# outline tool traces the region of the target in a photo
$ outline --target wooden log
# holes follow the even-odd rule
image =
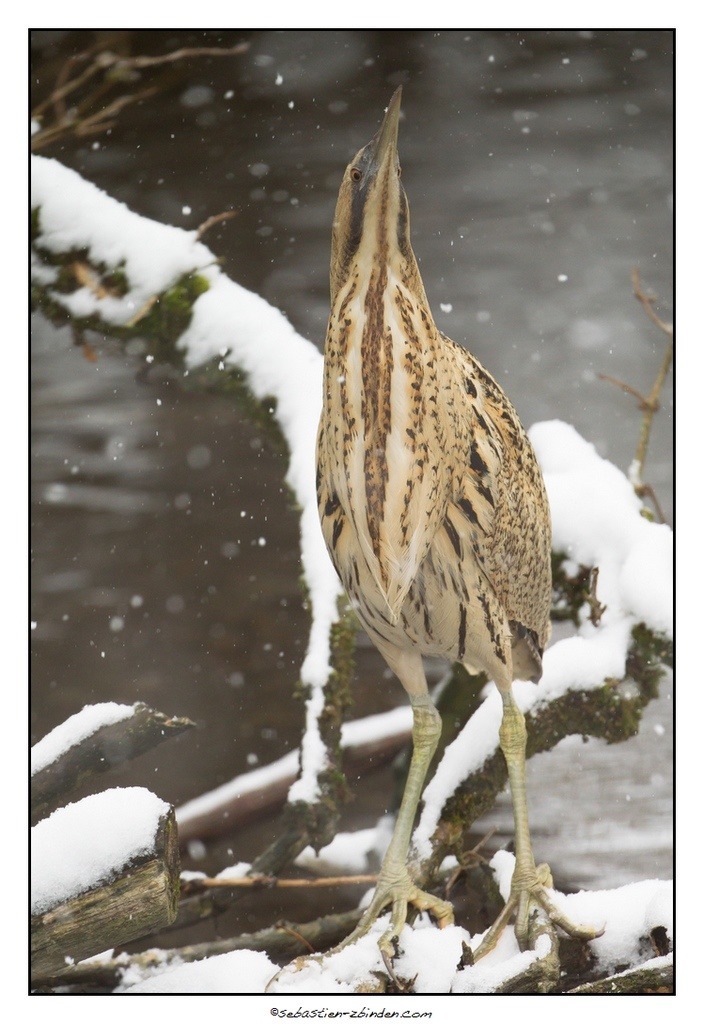
[[[194,723],[188,719],[169,717],[142,704],[136,704],[134,715],[100,728],[75,745],[68,748],[56,759],[34,774],[31,780],[31,815],[33,824],[45,817],[58,806],[65,803],[72,792],[86,779],[104,772],[153,748],[165,740],[193,727]]]
[[[567,990],[567,994],[583,995],[588,994],[672,994],[674,990],[674,972],[672,958],[668,956],[649,961],[638,967],[595,981],[589,982]]]
[[[177,834],[174,811],[172,807],[160,819],[152,850],[132,862],[114,879],[99,887],[79,895],[32,918],[31,933],[32,979],[48,975],[59,975],[77,961],[150,933],[171,923],[177,914],[180,869]]]
[[[238,950],[252,950],[266,952],[272,960],[284,963],[298,956],[327,950],[351,932],[361,916],[362,910],[353,910],[344,913],[325,916],[310,922],[296,923],[283,921],[254,933],[249,933],[171,949],[151,950],[130,955],[125,954],[68,968],[61,975],[46,976],[36,979],[36,988],[46,991],[59,987],[76,992],[108,992],[120,985],[127,971],[135,969],[145,974],[152,970],[162,969],[165,965],[192,962]]]

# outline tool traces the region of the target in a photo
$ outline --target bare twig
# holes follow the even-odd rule
[[[118,58],[116,62],[120,68],[147,68],[175,62],[192,57],[211,56],[219,57],[240,55],[248,51],[250,44],[246,40],[228,48],[214,47],[185,47],[167,54],[153,57],[147,56],[128,58]]]
[[[229,210],[209,217],[199,226],[196,232],[196,239],[200,240],[209,229],[217,223],[234,218],[239,214],[240,210]]]
[[[637,490],[639,497],[648,497],[652,502],[659,520],[662,524],[666,522],[666,517],[655,492],[651,484],[644,483],[639,483]]]
[[[287,926],[283,924],[278,925],[279,930],[291,936],[302,943],[307,949],[309,953],[315,953],[315,949],[311,943],[298,931],[291,927]]]
[[[193,57],[214,56],[218,57],[240,55],[249,49],[250,43],[241,42],[230,48],[206,47],[183,48],[164,55],[156,56],[125,57],[106,51],[101,52],[94,58],[93,63],[76,77],[66,81],[69,70],[73,64],[87,60],[96,47],[93,47],[83,53],[71,56],[62,66],[50,96],[31,111],[33,117],[40,116],[50,105],[54,105],[76,90],[97,73],[117,67],[121,71],[153,67]],[[58,109],[58,113],[65,112],[64,107]]]
[[[664,322],[653,310],[652,305],[656,298],[654,294],[644,294],[641,288],[638,270],[634,268],[632,274],[632,281],[635,296],[642,304],[649,318],[669,339],[662,363],[647,399],[635,461],[634,476],[637,475],[636,492],[642,494],[644,485],[641,476],[646,456],[654,414],[659,409],[659,397],[671,364],[673,354],[674,338],[673,326]]]
[[[231,878],[223,877],[189,879],[181,884],[184,895],[210,888],[321,888],[352,884],[375,884],[378,876],[374,874],[360,874],[356,875],[294,879],[260,875],[251,875]]]
[[[53,122],[43,127],[31,137],[31,150],[39,150],[72,130],[79,137],[104,131],[113,126],[111,118],[125,107],[158,91],[158,87],[151,87],[133,95],[119,97],[88,117],[83,117],[79,110],[95,104],[102,94],[132,77],[139,71],[175,63],[190,58],[209,56],[223,57],[240,55],[249,49],[249,42],[243,41],[231,47],[184,47],[164,55],[125,57],[105,49],[95,54],[95,45],[81,54],[73,55],[61,66],[52,93],[32,110],[32,118],[40,121],[47,111],[53,108],[54,116]],[[67,99],[100,74],[103,80],[90,91],[79,109],[71,111],[67,105]],[[72,78],[68,77],[77,65],[88,61],[92,57],[91,63]]]
[[[57,116],[57,121],[65,118],[67,111],[63,101],[67,95],[77,89],[102,69],[104,65],[96,59],[88,68],[75,78],[66,82],[65,79],[71,64],[85,59],[89,56],[89,52],[72,56],[62,67],[57,78],[57,82],[49,97],[36,106],[32,112],[32,118],[40,118],[48,107],[54,106]]]
[[[471,849],[465,852],[458,858],[459,862],[457,868],[454,869],[447,880],[445,888],[445,898],[448,899],[452,890],[456,884],[461,875],[465,873],[470,865],[480,863],[487,863],[486,859],[479,852],[493,836],[497,831],[497,826],[491,828]]]
[[[137,93],[124,95],[116,99],[96,113],[81,120],[75,126],[76,135],[80,137],[105,130],[109,127],[105,119],[117,114],[127,106],[153,95],[159,90],[155,87],[149,87]]]
[[[634,266],[631,276],[634,295],[642,305],[650,321],[662,331],[669,339],[661,366],[650,391],[647,396],[623,381],[605,374],[598,374],[599,378],[613,384],[636,399],[643,416],[636,454],[629,470],[629,478],[639,498],[650,497],[661,523],[666,521],[658,500],[651,485],[643,482],[642,474],[649,443],[654,414],[660,409],[660,395],[672,361],[674,341],[674,332],[673,325],[663,320],[654,310],[653,304],[657,299],[656,294],[644,292],[641,286],[639,271]]]
[[[63,90],[68,80],[73,67],[80,61],[84,61],[88,60],[91,52],[95,52],[93,47],[91,51],[87,51],[83,53],[70,55],[61,67],[57,76],[55,86],[49,99],[44,105],[40,105],[35,114],[43,107],[49,103],[53,104],[55,116],[57,122],[63,122],[67,117],[68,112],[65,100],[65,94]]]
[[[608,374],[600,373],[597,375],[599,379],[613,384],[621,389],[624,393],[629,394],[635,398],[641,411],[646,411],[648,408],[648,399],[643,394],[633,387],[625,382]]]
[[[159,301],[159,295],[152,295],[144,304],[132,318],[128,321],[126,326],[130,328],[134,327],[138,323],[148,315],[148,314]]]
[[[672,340],[674,335],[673,325],[662,320],[655,312],[652,305],[657,299],[657,295],[650,293],[644,293],[641,288],[638,268],[634,267],[631,274],[631,279],[635,297],[641,302],[650,320]]]
[[[589,582],[589,592],[587,600],[590,610],[589,615],[589,619],[593,626],[598,626],[602,616],[607,607],[600,603],[596,594],[599,572],[598,566],[593,566],[590,571]]]

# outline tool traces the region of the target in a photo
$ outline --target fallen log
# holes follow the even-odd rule
[[[51,888],[43,885],[44,878],[39,878],[33,898],[31,937],[32,979],[49,974],[58,975],[78,961],[162,928],[172,922],[176,916],[179,892],[179,858],[174,809],[153,797],[163,809],[156,819],[153,840],[140,852],[113,866],[97,883],[55,903]],[[37,871],[45,875],[44,866],[51,857],[51,835],[48,835],[48,849],[37,851]],[[81,869],[80,864],[67,881],[63,891],[81,889]],[[90,798],[58,811],[56,815],[64,815],[96,798]],[[56,858],[62,858],[62,846],[57,843]],[[38,829],[51,825],[51,818],[39,824]],[[62,892],[60,876],[53,891]],[[91,836],[80,836],[87,846]],[[101,798],[111,795],[109,791],[97,796]],[[61,865],[57,864],[57,878],[61,873]]]

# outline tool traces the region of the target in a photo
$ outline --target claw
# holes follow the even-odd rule
[[[386,970],[389,977],[393,983],[397,988],[401,988],[401,983],[396,974],[393,965],[393,958],[396,952],[395,949],[391,956],[385,948],[380,947],[382,959]]]
[[[552,886],[552,875],[547,864],[541,864],[536,868],[531,877],[524,878],[518,883],[512,882],[511,892],[503,910],[495,922],[488,930],[474,954],[475,961],[489,953],[496,945],[514,910],[516,911],[515,934],[521,951],[529,948],[529,927],[531,914],[538,909],[542,910],[553,924],[559,927],[570,936],[589,941],[604,934],[604,926],[598,929],[588,926],[574,924],[554,903],[548,891]]]
[[[350,935],[324,955],[304,956],[297,958],[275,975],[267,985],[267,991],[281,977],[296,972],[313,963],[321,963],[362,938],[369,932],[386,907],[391,906],[391,913],[388,926],[378,941],[379,951],[389,978],[399,992],[412,991],[413,982],[398,977],[393,967],[393,960],[397,954],[399,936],[405,924],[409,905],[415,906],[418,910],[429,912],[436,920],[440,929],[454,923],[454,912],[451,904],[418,888],[412,881],[408,871],[404,867],[403,872],[380,876],[371,901],[357,925]]]

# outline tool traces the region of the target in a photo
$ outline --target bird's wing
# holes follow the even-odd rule
[[[511,404],[497,383],[468,351],[451,341],[459,386],[467,397],[463,404],[468,432],[468,457],[455,485],[452,521],[469,541],[477,561],[503,609],[513,637],[514,670],[518,678],[539,676],[543,648],[549,639],[551,595],[551,533],[549,507],[542,477],[532,446]]]

